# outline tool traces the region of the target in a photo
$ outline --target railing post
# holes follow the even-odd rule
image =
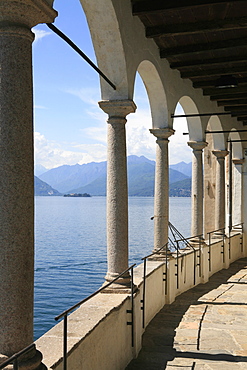
[[[134,347],[134,284],[133,280],[134,278],[133,265],[131,268],[131,304],[132,308],[131,309],[132,327],[131,333],[132,335],[132,347]]]
[[[165,275],[165,280],[163,277],[163,281],[165,281],[165,294],[167,297],[168,291],[168,242],[166,245],[166,249],[165,253],[166,251],[165,264],[165,273],[162,274]]]
[[[225,264],[225,229],[222,229],[222,253],[221,251],[222,255],[223,260],[222,258],[223,261],[223,264]]]
[[[13,362],[13,370],[18,370],[18,358],[16,358]]]
[[[229,234],[228,238],[229,236],[228,243],[228,253],[229,261],[230,263],[231,257],[231,235],[232,225],[229,225]]]
[[[143,296],[141,300],[142,306],[141,305],[142,315],[142,327],[145,328],[145,308],[146,284],[146,273],[147,259],[155,255],[161,254],[164,259],[164,254],[165,256],[165,260],[166,270],[165,274],[163,271],[163,276],[167,275],[167,267],[168,247],[168,243],[165,244],[165,245],[160,248],[149,255],[142,258],[142,259],[144,262],[143,282]],[[166,282],[165,293],[166,295],[167,289],[167,278],[163,278],[163,282],[164,280]],[[161,251],[165,248],[165,254]]]
[[[200,237],[199,244],[199,257],[198,255],[199,261],[199,276],[201,279],[202,275],[202,265],[201,267],[202,261],[202,240]]]
[[[64,348],[63,349],[63,370],[67,370],[67,320],[68,316],[67,313],[64,317],[64,331],[63,335],[64,339],[63,344]]]
[[[211,232],[209,232],[208,235],[209,235],[209,239],[208,252],[208,260],[209,268],[209,272],[211,272]]]
[[[146,280],[146,258],[144,258],[144,265],[143,282],[143,296],[141,301],[142,305],[141,307],[142,313],[142,328],[145,328],[145,302]]]
[[[126,312],[131,314],[131,321],[129,321],[128,320],[127,325],[131,325],[131,343],[133,348],[134,346],[134,292],[133,275],[133,265],[131,268],[130,282],[131,284],[131,310],[126,310],[128,311]]]
[[[194,259],[193,257],[194,261],[194,275],[193,284],[195,287],[196,281],[196,269],[197,265],[196,258],[197,257],[196,253],[196,249],[194,249],[193,254]]]
[[[177,284],[177,289],[179,289],[179,251],[177,246],[176,261],[176,265],[175,263],[176,269],[176,273],[175,273]]]
[[[243,253],[243,223],[241,223],[241,235],[240,239],[241,253]]]

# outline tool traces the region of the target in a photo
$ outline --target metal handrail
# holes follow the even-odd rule
[[[211,231],[207,233],[208,237],[208,255],[209,271],[211,271],[211,242],[212,234],[213,234],[217,235],[222,236],[222,247],[223,263],[225,260],[225,250],[224,246],[225,234],[225,228],[218,228],[218,229]],[[218,233],[220,234],[215,234]]]
[[[209,271],[211,271],[211,242],[212,234],[222,236],[222,252],[221,252],[223,256],[223,264],[225,261],[225,238],[227,237],[225,229],[225,227],[208,232],[207,234],[208,236],[208,242],[209,252],[208,250],[209,258],[208,257],[209,265]],[[231,257],[231,232],[233,232],[237,227],[240,231],[242,235],[243,233],[243,228],[244,222],[236,224],[228,228],[229,233],[228,238],[228,250],[229,260]],[[241,246],[241,252],[242,250],[242,244]]]
[[[166,267],[167,265],[167,249],[168,243],[166,243],[166,244],[157,250],[150,254],[142,258],[142,259],[144,262],[143,282],[143,295],[141,300],[142,306],[141,305],[142,315],[142,327],[145,328],[145,306],[146,280],[146,263],[148,258],[156,254],[159,254],[165,247],[166,249]],[[166,274],[167,276],[167,273]]]
[[[231,233],[235,231],[236,231],[236,227],[241,226],[240,231],[241,229],[241,236],[243,233],[243,227],[244,223],[242,222],[243,223],[234,224],[236,225],[231,225],[231,228],[229,224],[228,231],[229,232],[228,247],[229,259],[231,259],[231,237],[232,237]],[[243,247],[242,243],[242,239],[241,241],[241,252]]]
[[[196,282],[196,270],[198,265],[199,267],[199,275],[201,278],[201,246],[203,235],[201,234],[194,236],[186,238],[169,222],[169,228],[173,236],[174,240],[174,242],[170,240],[177,253],[177,262],[175,265],[176,269],[177,289],[179,289],[179,253],[182,257],[183,255],[184,254],[179,251],[188,248],[193,251],[194,257],[194,286]],[[198,238],[198,241],[195,240],[192,242],[195,243],[195,241],[199,244],[199,256],[197,256],[197,250],[193,245],[191,242],[192,239],[195,239]],[[182,242],[183,242],[185,248],[180,248],[182,247],[178,244]],[[199,262],[197,262],[197,257],[199,258]],[[176,238],[177,234],[179,237],[179,239]],[[182,269],[182,264],[181,267]]]
[[[179,247],[179,242],[184,242],[186,246],[187,247],[192,248],[190,249],[194,250],[194,247],[187,241],[190,239],[198,237],[201,237],[202,235],[193,236],[193,237],[184,238],[184,236],[180,233],[178,229],[176,229],[174,225],[172,225],[169,221],[169,228],[177,245],[177,248],[175,249],[184,249]],[[180,238],[181,239],[176,239],[175,232]]]
[[[19,368],[18,359],[21,355],[27,352],[32,348],[35,346],[33,342],[32,344],[31,344],[20,351],[14,354],[8,359],[1,364],[0,365],[0,369],[2,369],[6,367],[8,365],[12,363],[13,363],[13,370],[17,370]]]
[[[236,230],[237,229],[241,230],[241,233],[243,231],[243,227],[244,223],[242,222],[237,224],[236,224],[232,226],[232,230],[230,231],[234,231],[234,228]]]
[[[68,314],[73,311],[78,307],[107,288],[115,282],[130,270],[131,270],[131,302],[132,306],[131,310],[127,310],[127,313],[131,313],[132,315],[132,321],[127,323],[128,325],[132,325],[132,348],[134,345],[134,321],[133,323],[134,317],[134,301],[133,297],[134,293],[133,280],[133,267],[137,265],[136,264],[132,264],[129,268],[125,270],[110,282],[105,285],[90,295],[68,309],[62,312],[62,313],[55,317],[56,322],[57,321],[63,317],[64,318],[63,335],[63,370],[67,370],[67,324]]]
[[[224,230],[225,232],[225,228],[223,227],[209,232],[206,234],[209,235],[216,233],[216,232]]]

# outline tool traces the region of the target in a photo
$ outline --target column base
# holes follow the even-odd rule
[[[4,362],[8,360],[8,356],[0,354],[0,365]],[[10,368],[10,366],[11,366],[11,369],[12,369],[12,365],[10,365],[9,364],[5,369],[9,370],[7,369]]]
[[[215,241],[216,240],[222,240],[223,234],[224,233],[216,233],[218,234],[213,234],[211,237],[211,239]]]
[[[197,248],[198,248],[203,245],[205,244],[205,240],[202,236],[199,236],[189,239],[189,243],[192,247]],[[187,247],[182,250],[187,250],[191,248]]]
[[[152,253],[155,253],[152,256],[148,257],[148,260],[151,261],[164,261],[167,257],[167,259],[174,258],[173,254],[168,248],[167,252],[165,251],[159,252],[155,250],[154,249]]]
[[[41,362],[43,357],[41,352],[37,350],[35,344],[33,344],[33,345],[27,352],[23,354],[18,357],[18,368],[20,368],[23,370],[45,370],[48,368]],[[8,360],[9,357],[0,354],[0,363],[1,365],[4,361]],[[13,369],[13,365],[11,364],[6,366],[7,370]]]
[[[127,294],[131,293],[131,285],[130,276],[127,272],[126,276],[124,276],[120,278],[113,283],[108,287],[103,290],[102,293],[110,293],[123,294]],[[118,276],[118,274],[114,274],[108,273],[105,278],[105,280],[106,280],[102,286],[103,287],[108,284]],[[136,286],[134,284],[134,292],[136,292],[138,290]]]

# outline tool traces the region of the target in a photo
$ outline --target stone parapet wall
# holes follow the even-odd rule
[[[163,261],[147,261],[145,292],[144,329],[143,325],[143,263],[134,270],[134,282],[138,289],[134,296],[134,344],[132,348],[131,325],[126,325],[131,319],[131,314],[127,311],[131,310],[131,301],[130,294],[101,293],[89,300],[68,317],[68,369],[73,370],[83,369],[106,370],[123,370],[132,359],[136,357],[141,348],[142,335],[147,325],[165,304],[172,303],[178,295],[198,284],[206,282],[215,272],[228,267],[230,263],[247,255],[246,247],[241,245],[241,235],[239,233],[231,236],[229,245],[229,239],[225,236],[224,251],[224,259],[223,254],[222,239],[218,240],[214,239],[210,246],[211,252],[210,264],[208,260],[209,254],[209,247],[208,243],[203,243],[200,252],[197,247],[195,252],[186,250],[178,259],[175,255],[169,259],[167,264]],[[50,369],[62,369],[63,326],[61,322],[36,341],[37,349],[43,353],[43,363]],[[197,266],[200,259],[201,265]]]

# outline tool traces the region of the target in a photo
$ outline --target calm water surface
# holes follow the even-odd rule
[[[93,292],[102,285],[107,268],[106,257],[106,197],[78,198],[54,197],[35,197],[35,246],[36,250],[35,267],[35,288],[34,329],[35,340],[55,324],[54,317]],[[141,263],[141,258],[149,254],[153,247],[153,223],[150,219],[153,215],[153,205],[154,199],[150,197],[129,197],[129,255],[130,263]],[[190,236],[191,198],[170,198],[170,220],[186,238]]]

